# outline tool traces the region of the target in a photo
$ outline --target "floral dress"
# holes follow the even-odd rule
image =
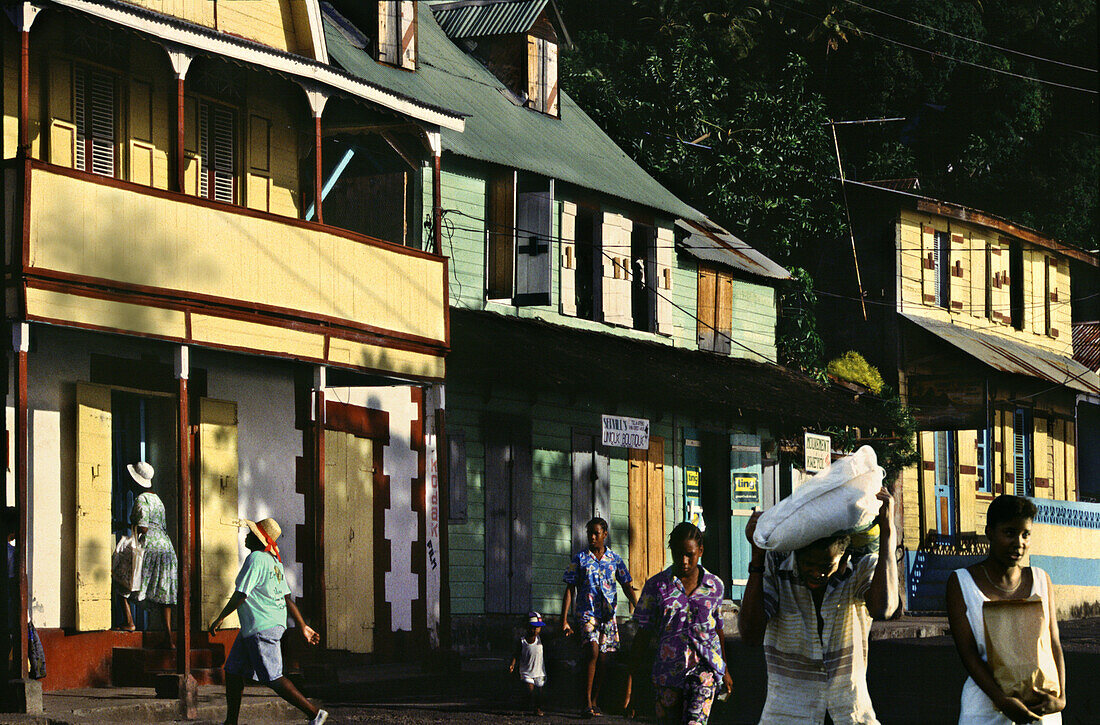
[[[134,504],[133,519],[136,527],[147,527],[147,531],[143,538],[144,555],[140,579],[140,585],[133,595],[138,601],[147,599],[161,604],[170,605],[176,603],[177,595],[178,563],[176,553],[168,536],[164,503],[155,493],[148,491],[138,496]]]
[[[700,567],[699,584],[689,596],[681,581],[670,568],[650,578],[646,583],[634,613],[634,619],[639,628],[649,630],[657,636],[657,652],[653,669],[653,681],[657,690],[656,708],[659,722],[705,724],[726,667],[723,659],[720,639],[721,625],[721,609],[724,593],[722,580]]]

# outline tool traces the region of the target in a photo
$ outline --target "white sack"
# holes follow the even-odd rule
[[[793,494],[764,512],[758,520],[754,538],[757,545],[765,550],[795,551],[819,539],[839,532],[857,530],[869,526],[877,516],[881,503],[876,496],[880,490],[885,476],[885,470],[877,464],[877,458],[873,448],[865,445],[852,454],[839,460],[801,485]]]

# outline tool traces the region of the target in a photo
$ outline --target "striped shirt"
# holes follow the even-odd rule
[[[835,725],[878,725],[869,695],[866,680],[868,637],[872,620],[865,601],[878,558],[877,554],[868,554],[829,579],[821,608],[823,626],[819,637],[817,615],[810,590],[800,581],[794,553],[771,552],[767,555],[763,586],[765,614],[768,618],[764,642],[767,671],[767,698],[760,722],[770,725],[822,725],[827,711]]]

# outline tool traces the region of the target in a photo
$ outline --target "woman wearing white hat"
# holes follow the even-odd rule
[[[132,597],[138,601],[147,600],[158,604],[162,610],[170,646],[171,640],[171,607],[176,603],[177,595],[178,563],[177,556],[167,532],[165,506],[159,496],[151,490],[147,490],[138,496],[135,502],[131,519],[144,549],[144,557],[142,562],[139,587],[133,593]],[[154,469],[148,462],[140,461],[126,467],[133,480],[144,489],[151,489]]]

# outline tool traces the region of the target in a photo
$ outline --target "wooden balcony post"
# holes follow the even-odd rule
[[[10,18],[20,32],[19,100],[18,139],[18,153],[23,159],[30,156],[29,101],[29,77],[30,73],[29,42],[29,31],[41,8],[29,2],[24,2],[7,10]]]
[[[328,642],[327,617],[327,601],[325,569],[325,451],[325,390],[327,383],[326,367],[317,365],[314,372],[313,407],[312,413],[313,421],[313,466],[314,488],[313,494],[314,508],[314,556],[316,591],[318,592],[316,616],[317,628],[321,634],[323,647],[327,647]]]
[[[166,47],[176,80],[176,94],[174,152],[173,163],[175,167],[175,173],[173,177],[174,191],[185,193],[185,174],[186,170],[185,149],[185,79],[193,56],[185,52],[168,47]]]
[[[27,377],[29,342],[29,323],[19,322],[12,325],[13,337],[12,341],[15,359],[14,442],[15,503],[18,517],[15,553],[16,573],[18,592],[16,599],[18,609],[14,619],[19,635],[13,638],[13,654],[19,663],[18,678],[24,680],[29,678],[27,613],[28,609],[27,570],[26,554],[27,550],[27,528],[29,520],[28,501],[28,381]]]
[[[176,643],[179,714],[186,719],[195,719],[197,715],[197,683],[191,674],[192,614],[191,598],[192,556],[195,548],[193,538],[193,501],[191,475],[189,393],[188,389],[189,369],[189,347],[181,345],[175,350],[175,374],[178,382],[177,401],[178,460],[177,467],[179,504],[178,509],[178,587],[176,613],[177,638]]]
[[[321,118],[329,96],[325,92],[302,85],[309,102],[314,122],[315,164],[314,193],[314,208],[316,221],[323,224],[322,199],[323,194],[322,143]]]

